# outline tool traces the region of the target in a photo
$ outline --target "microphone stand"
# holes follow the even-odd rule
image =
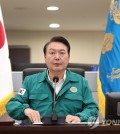
[[[55,105],[56,103],[56,94],[55,89],[56,91],[56,85],[59,80],[60,79],[56,76],[53,77],[53,81],[55,84],[54,92],[53,99],[53,107],[52,120],[53,122],[57,122],[57,117]]]
[[[50,116],[43,117],[42,120],[43,124],[47,125],[52,124],[52,125],[63,124],[65,123],[65,116],[57,116],[56,111],[56,106],[55,108],[56,104],[56,91],[55,93],[56,89],[56,85],[59,80],[60,79],[56,76],[54,76],[53,79],[53,81],[55,84],[53,95],[53,102],[52,115]]]

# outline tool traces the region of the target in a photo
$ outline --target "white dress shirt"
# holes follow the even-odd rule
[[[51,82],[54,89],[55,89],[56,95],[58,94],[61,89],[64,82],[66,78],[66,69],[64,73],[63,79],[60,79],[56,84],[56,90],[55,87],[55,83],[54,82],[50,80],[49,74],[48,73],[48,78],[50,82]]]

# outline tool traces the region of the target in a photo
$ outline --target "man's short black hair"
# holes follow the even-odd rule
[[[67,47],[68,53],[69,55],[70,51],[70,45],[68,41],[66,41],[68,40],[61,36],[53,36],[55,37],[51,38],[51,40],[45,44],[44,48],[43,49],[44,55],[46,55],[46,51],[48,46],[51,42],[58,42],[62,43]]]

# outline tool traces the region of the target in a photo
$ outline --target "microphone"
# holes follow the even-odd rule
[[[54,76],[53,78],[53,82],[56,83],[60,80],[59,79],[58,76]]]
[[[56,92],[55,94],[56,89],[56,85],[59,80],[58,76],[54,76],[53,79],[54,84],[55,83],[54,91],[53,102],[53,110],[52,117],[52,121],[55,122],[57,121],[57,117],[55,105],[56,101]]]

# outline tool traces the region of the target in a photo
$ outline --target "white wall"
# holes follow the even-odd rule
[[[9,45],[28,45],[31,49],[31,63],[42,63],[44,62],[43,49],[44,44],[49,41],[50,38],[54,36],[58,35],[66,37],[69,41],[71,45],[71,58],[70,62],[77,63],[87,63],[98,64],[99,62],[100,53],[103,40],[104,36],[104,31],[80,31],[82,32],[76,31],[60,31],[62,32],[54,31],[15,31],[7,31],[7,37]]]

